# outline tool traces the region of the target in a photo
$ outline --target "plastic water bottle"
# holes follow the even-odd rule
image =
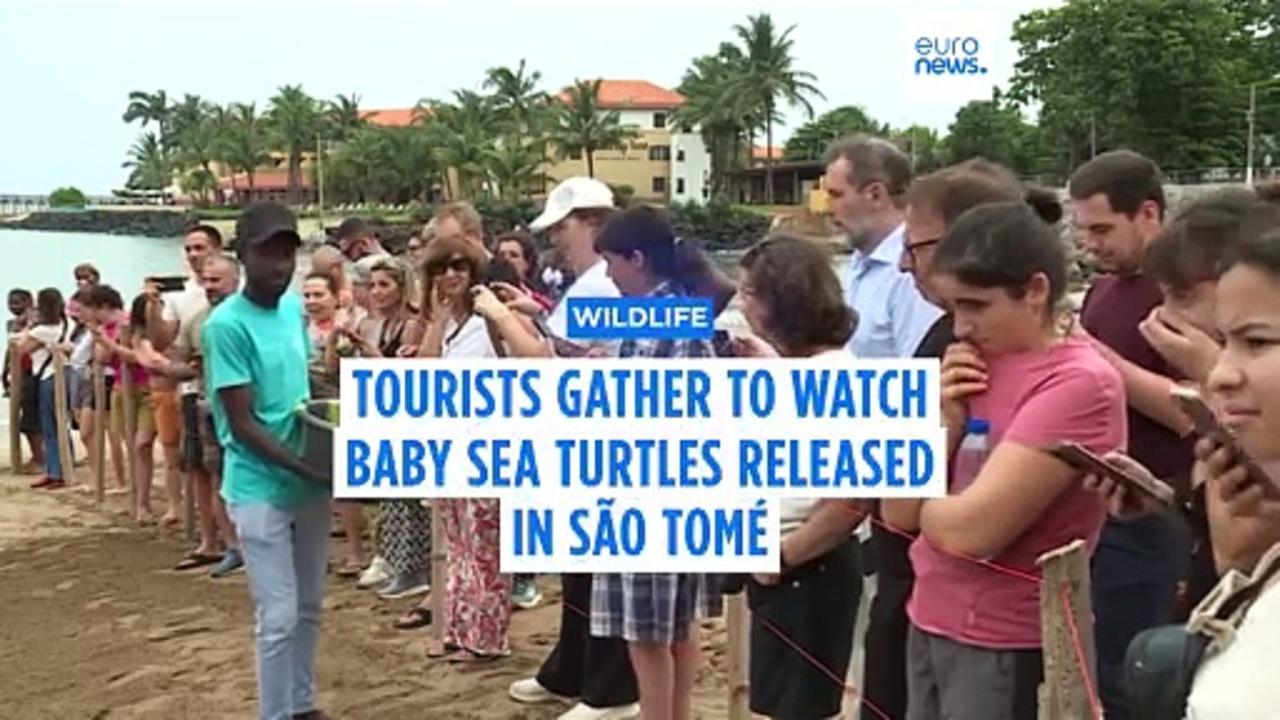
[[[990,423],[985,419],[969,418],[966,422],[965,434],[955,456],[952,471],[951,492],[955,493],[971,484],[978,475],[989,454],[989,441]]]

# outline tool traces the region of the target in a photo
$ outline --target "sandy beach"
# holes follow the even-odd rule
[[[105,718],[238,720],[255,715],[255,690],[250,602],[244,574],[214,582],[199,572],[178,573],[169,569],[186,548],[180,531],[133,527],[125,512],[125,499],[109,497],[101,508],[91,496],[73,492],[46,493],[26,489],[31,476],[0,475],[0,637],[0,716],[25,719]],[[319,703],[336,719],[550,720],[563,710],[562,706],[521,707],[506,699],[508,683],[533,672],[554,641],[560,610],[556,578],[541,578],[547,603],[535,610],[515,613],[511,630],[513,656],[497,663],[471,667],[426,662],[424,651],[428,630],[399,631],[390,624],[412,601],[386,602],[331,575],[318,665]],[[695,694],[695,718],[725,718],[724,632],[718,622],[703,632],[707,655]]]

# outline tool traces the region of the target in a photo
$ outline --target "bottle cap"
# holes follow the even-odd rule
[[[988,434],[990,430],[990,422],[984,419],[974,418],[967,419],[965,430],[966,434]]]

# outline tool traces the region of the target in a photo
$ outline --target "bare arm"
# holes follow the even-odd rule
[[[1039,519],[1068,485],[1079,480],[1080,473],[1063,462],[1040,450],[1004,441],[996,446],[971,485],[957,495],[924,501],[919,516],[922,535],[942,551],[977,557],[990,557],[1001,553]]]
[[[444,322],[432,320],[428,325],[419,348],[418,357],[431,358],[436,358],[441,357],[444,337]]]
[[[162,300],[157,297],[147,303],[146,308],[147,338],[158,352],[164,352],[172,345],[177,336],[179,322],[164,320],[163,313],[164,304]]]
[[[865,504],[833,499],[823,501],[802,525],[783,538],[780,551],[784,567],[796,567],[821,556],[845,542],[867,515],[868,509]]]
[[[920,499],[899,499],[889,500],[881,500],[881,513],[885,523],[897,529],[908,532],[918,532],[920,527],[920,517],[924,501]]]
[[[234,386],[218,390],[218,398],[222,402],[233,436],[251,451],[263,458],[301,477],[318,482],[327,483],[327,479],[311,468],[289,450],[274,436],[268,432],[254,416],[252,412],[252,403],[253,397],[251,387],[247,385]]]

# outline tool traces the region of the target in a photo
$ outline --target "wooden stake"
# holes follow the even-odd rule
[[[445,612],[445,587],[447,580],[447,552],[446,541],[443,525],[445,513],[442,500],[433,500],[430,509],[432,521],[431,538],[431,585],[430,606],[432,614],[431,632],[433,639],[439,643],[444,642]]]
[[[1042,569],[1040,609],[1041,613],[1044,681],[1039,690],[1039,720],[1075,720],[1094,717],[1088,687],[1096,687],[1093,623],[1090,595],[1090,574],[1085,542],[1078,540],[1044,554],[1036,562]],[[1069,607],[1064,607],[1063,596],[1064,588],[1069,598]],[[1082,653],[1087,667],[1082,671],[1079,657]]]
[[[107,424],[110,420],[109,414],[106,410],[107,406],[105,374],[105,368],[101,362],[95,361],[92,367],[94,402],[94,427],[92,440],[94,451],[95,464],[93,468],[96,503],[103,504],[105,497],[105,469],[107,463],[105,441],[107,430]]]
[[[134,392],[132,373],[130,363],[122,362],[118,379],[121,389],[121,407],[123,418],[123,438],[126,448],[130,514],[136,522],[140,516],[140,509],[138,503],[139,490],[137,480],[137,450],[135,441],[137,416],[136,399]]]
[[[183,490],[184,512],[184,524],[185,534],[187,542],[193,542],[197,534],[194,491],[194,474],[189,471],[184,471],[181,466],[183,461],[180,459],[179,470],[181,474],[181,483]],[[181,410],[186,407],[184,396],[178,396],[180,418],[185,418],[186,414]],[[185,442],[186,428],[182,426],[180,444],[180,458],[182,457],[182,449]]]
[[[11,471],[14,475],[22,474],[23,469],[22,453],[21,414],[24,388],[22,382],[22,356],[19,352],[16,344],[10,344],[8,348],[10,363],[9,369],[10,375],[9,414],[9,448]]]
[[[748,673],[750,612],[746,604],[746,589],[727,597],[725,611],[728,648],[728,664],[727,675],[729,691],[728,706],[728,720],[750,720],[751,716],[749,705],[749,680]]]
[[[52,364],[54,384],[54,406],[56,429],[56,448],[46,447],[46,452],[55,451],[59,453],[63,476],[62,480],[69,486],[75,484],[74,456],[71,444],[67,386],[66,358],[60,350],[52,349]]]

